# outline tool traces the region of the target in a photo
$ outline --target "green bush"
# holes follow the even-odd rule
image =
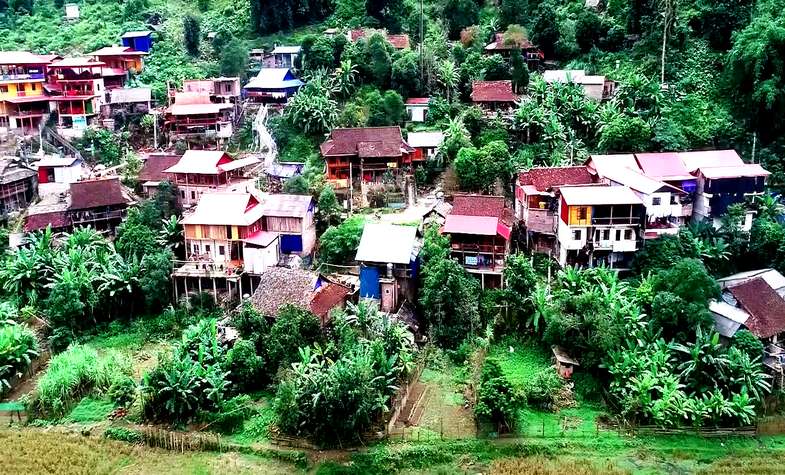
[[[218,342],[217,335],[216,321],[211,319],[190,327],[185,331],[180,342],[169,355],[163,355],[156,367],[144,375],[142,387],[144,417],[149,420],[158,421],[186,422],[192,420],[198,412],[212,412],[220,409],[229,391],[230,382],[227,378],[229,374],[223,368],[225,353],[223,346]]]
[[[563,388],[563,381],[553,368],[548,368],[535,373],[531,379],[525,382],[524,387],[524,393],[526,400],[529,405],[550,409],[555,401],[559,393]]]
[[[109,427],[104,432],[104,438],[114,440],[132,443],[135,444],[143,442],[143,435],[138,431],[122,427]]]
[[[84,345],[75,345],[70,347],[64,352],[52,358],[45,374],[39,379],[31,405],[33,410],[49,417],[62,417],[71,406],[81,397],[89,393],[106,394],[114,384],[129,377],[132,372],[131,361],[117,352],[110,352],[100,358],[95,348]]]
[[[253,412],[253,408],[251,398],[247,395],[240,395],[227,400],[222,403],[217,411],[203,413],[199,415],[199,419],[208,424],[207,428],[213,430],[224,433],[231,433],[242,427],[245,420],[249,418]]]
[[[477,397],[477,403],[475,407],[475,416],[489,418],[494,423],[504,424],[511,429],[516,410],[522,406],[526,397],[505,377],[498,360],[488,358],[483,367]]]
[[[764,345],[759,339],[748,330],[744,329],[738,331],[733,337],[732,342],[732,346],[749,355],[750,359],[753,360],[762,358],[764,349]]]
[[[235,343],[234,347],[227,352],[226,361],[226,365],[230,372],[230,377],[236,390],[243,392],[251,391],[262,388],[266,382],[265,371],[265,366],[263,358],[257,355],[255,342],[249,340],[241,339]]]
[[[10,389],[10,379],[14,376],[22,373],[30,366],[32,359],[38,355],[38,343],[34,332],[28,326],[21,324],[17,324],[10,321],[0,327],[0,395],[7,389]]]

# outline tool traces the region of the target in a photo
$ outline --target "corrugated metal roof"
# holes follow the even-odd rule
[[[231,160],[231,156],[227,153],[222,151],[192,150],[185,151],[185,153],[174,166],[163,171],[166,173],[183,173],[206,174],[218,174],[222,171],[219,167],[219,163],[222,159]]]
[[[51,62],[48,58],[25,51],[0,51],[0,64],[7,65],[20,65],[25,64],[42,65]]]
[[[699,173],[705,177],[711,179],[735,178],[746,177],[761,177],[770,175],[770,173],[758,164],[742,164],[744,165],[728,166],[706,167],[699,168]]]
[[[688,172],[693,172],[704,167],[716,167],[737,166],[745,164],[735,150],[711,150],[707,151],[678,152],[678,155]]]
[[[265,194],[262,199],[262,204],[265,216],[282,217],[290,217],[305,218],[312,204],[312,197],[308,195],[280,194]]]
[[[129,38],[146,37],[151,35],[153,33],[150,31],[132,31],[124,33],[121,37],[122,38]]]
[[[278,46],[273,49],[272,54],[299,54],[301,51],[301,46],[296,45],[294,46]]]
[[[410,132],[407,137],[407,142],[410,146],[415,148],[422,147],[437,147],[441,146],[444,140],[444,136],[443,132],[438,131],[436,132]]]
[[[689,172],[680,158],[678,153],[667,152],[661,153],[636,153],[635,157],[640,168],[648,176],[660,180],[672,181],[679,180],[690,180],[695,178]]]
[[[299,87],[305,83],[290,74],[290,79],[285,79],[290,72],[289,68],[264,68],[259,71],[256,77],[250,80],[244,87],[244,89],[283,89]]]
[[[628,168],[620,167],[619,168],[606,170],[605,177],[614,182],[628,187],[634,190],[648,195],[664,189],[671,192],[679,192],[681,190],[649,177]]]
[[[363,232],[356,256],[356,261],[365,262],[403,264],[410,263],[415,252],[416,236],[417,228],[413,226],[403,226],[380,223],[369,223],[364,226]]]
[[[633,154],[612,154],[610,155],[591,155],[586,164],[589,171],[601,176],[605,176],[610,171],[620,168],[627,168],[638,171],[641,171],[637,163]]]
[[[518,100],[519,96],[513,92],[512,85],[512,81],[508,80],[502,80],[498,81],[472,81],[471,101],[476,102],[514,102]]]
[[[493,236],[497,235],[499,220],[497,217],[483,216],[472,216],[448,214],[442,232],[449,234],[459,234],[478,235]]]
[[[629,188],[625,186],[567,186],[560,189],[563,198],[568,205],[603,205],[642,204],[642,200]]]
[[[245,226],[255,223],[263,216],[263,208],[250,193],[220,192],[202,193],[195,211],[183,218],[183,224],[222,225],[234,225]]]
[[[143,102],[150,102],[152,99],[151,88],[146,88],[140,87],[138,88],[123,88],[110,90],[110,103],[115,104],[123,104]]]

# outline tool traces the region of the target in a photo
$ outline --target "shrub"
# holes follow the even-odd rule
[[[135,444],[143,442],[143,435],[138,431],[122,427],[109,427],[104,432],[104,438],[114,440],[126,442]]]
[[[186,329],[179,344],[175,348],[171,354],[163,356],[158,365],[144,376],[142,386],[144,416],[148,419],[177,422],[186,422],[193,419],[198,412],[212,412],[220,409],[229,390],[230,383],[227,379],[228,373],[223,370],[224,358],[224,348],[217,340],[216,320],[206,320]]]
[[[231,433],[242,427],[244,421],[252,415],[253,411],[251,399],[248,395],[240,395],[227,400],[222,403],[217,411],[199,414],[199,419],[204,422],[208,423],[208,429],[215,430],[224,433]]]
[[[535,373],[531,379],[524,384],[524,394],[527,402],[531,405],[537,405],[544,408],[550,408],[555,401],[559,393],[563,388],[563,379],[551,368],[547,368]]]
[[[9,321],[10,323],[0,326],[0,395],[7,389],[10,389],[10,379],[14,376],[22,373],[30,366],[32,359],[38,355],[38,345],[36,337],[33,331],[25,325],[13,323]]]
[[[522,406],[525,398],[504,375],[498,362],[493,359],[487,359],[483,368],[480,383],[478,390],[478,399],[475,408],[475,415],[482,417],[486,417],[496,423],[500,423],[510,427],[517,409]]]
[[[75,345],[70,347],[64,352],[52,358],[46,372],[39,380],[37,384],[35,394],[31,403],[32,409],[41,413],[45,416],[52,416],[61,417],[66,414],[67,409],[81,397],[89,393],[104,394],[117,382],[130,376],[132,370],[130,361],[122,355],[116,352],[110,352],[101,358],[94,348],[84,345]]]
[[[236,390],[244,392],[258,389],[262,387],[266,379],[264,373],[265,366],[263,358],[257,355],[256,350],[256,346],[253,341],[242,339],[235,343],[234,347],[227,352],[226,365],[230,372],[230,377]]]
[[[748,330],[744,329],[738,331],[733,337],[732,342],[732,346],[745,353],[753,360],[762,358],[764,347],[763,343],[754,335]]]

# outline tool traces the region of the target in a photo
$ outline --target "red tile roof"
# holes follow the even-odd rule
[[[589,184],[593,182],[593,178],[585,166],[575,166],[571,167],[559,167],[533,168],[520,174],[518,182],[522,185],[532,185],[539,191],[543,192],[559,186],[568,185],[572,185]]]
[[[54,229],[63,228],[67,227],[71,224],[68,215],[67,211],[63,210],[55,211],[29,215],[25,219],[24,231],[29,232],[44,229],[48,226],[50,226]]]
[[[408,152],[412,150],[402,138],[400,127],[389,127],[341,128],[333,129],[328,140],[321,144],[320,149],[323,156],[343,156],[356,155],[364,157],[400,157],[403,149]]]
[[[358,29],[350,31],[350,41],[354,42],[366,36],[366,31],[363,29]]]
[[[387,41],[396,49],[406,49],[410,47],[410,42],[409,35],[405,34],[400,34],[398,35],[387,35]]]
[[[505,198],[501,196],[493,196],[469,194],[457,194],[454,196],[453,207],[451,214],[456,215],[470,216],[491,217],[500,218],[503,216],[505,207]]]
[[[760,338],[766,338],[776,335],[785,331],[785,300],[760,277],[756,278],[744,283],[730,288],[729,290],[741,306],[750,316],[745,325],[754,335]]]
[[[346,298],[351,292],[349,288],[339,284],[330,282],[317,289],[310,302],[310,311],[318,317],[322,318],[327,317],[330,311],[334,308],[339,307],[344,305]]]
[[[502,80],[500,81],[473,81],[472,86],[471,100],[474,102],[514,102],[518,100],[519,96],[513,93],[512,84],[511,80]]]
[[[428,105],[430,101],[430,98],[425,97],[427,98],[411,98],[407,99],[406,104],[409,105]]]
[[[171,154],[150,154],[145,161],[143,166],[139,174],[138,178],[140,182],[153,181],[162,181],[168,178],[163,172],[165,170],[175,165],[179,161],[180,157],[179,155]]]
[[[71,183],[70,187],[71,201],[70,210],[76,210],[87,209],[117,205],[127,205],[128,201],[123,192],[122,186],[118,178],[110,178],[106,179],[90,180]]]

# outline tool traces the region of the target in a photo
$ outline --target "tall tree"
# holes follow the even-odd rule
[[[512,80],[514,89],[516,93],[521,94],[525,91],[528,86],[530,77],[528,67],[523,58],[521,51],[517,49],[514,49],[511,54]]]
[[[200,24],[198,19],[191,14],[183,16],[183,28],[184,42],[186,50],[191,56],[196,56],[199,54],[200,32]]]
[[[232,77],[240,77],[241,79],[245,77],[248,58],[247,50],[239,39],[232,39],[224,48],[222,52],[220,66],[222,75]]]

